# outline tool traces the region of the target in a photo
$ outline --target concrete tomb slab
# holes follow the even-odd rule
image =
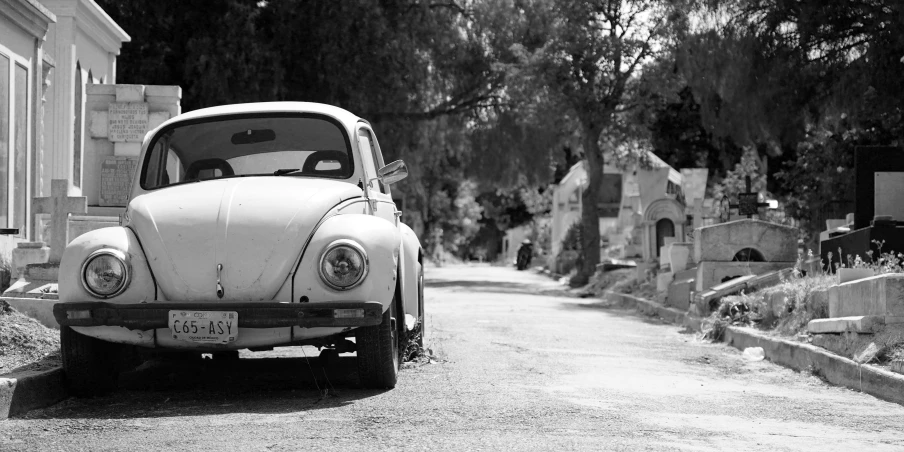
[[[695,262],[711,261],[720,262],[731,262],[740,251],[750,248],[757,250],[762,256],[764,261],[779,262],[795,262],[797,258],[797,243],[799,234],[796,228],[759,220],[743,219],[725,223],[697,228],[694,232],[694,256]]]
[[[884,274],[841,284],[829,288],[829,314],[830,318],[873,315],[885,317],[885,324],[904,323],[904,274]]]
[[[872,315],[870,316],[857,316],[811,320],[808,324],[807,331],[814,334],[856,332],[859,333],[874,333],[879,332],[885,328],[885,317]]]

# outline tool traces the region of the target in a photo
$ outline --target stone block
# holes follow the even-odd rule
[[[763,257],[765,261],[773,261],[792,262],[797,260],[797,248],[798,232],[796,228],[763,221],[748,219],[743,219],[710,226],[701,227],[694,230],[694,256],[695,262],[712,261],[731,262],[738,252],[746,248],[752,248],[758,251]]]
[[[26,266],[25,273],[25,278],[30,281],[39,281],[56,282],[59,278],[59,263],[42,263],[40,264],[30,264]]]
[[[696,287],[696,291],[701,292],[719,284],[726,278],[750,275],[761,275],[767,273],[794,267],[795,263],[793,260],[789,262],[701,262],[697,264]]]
[[[885,326],[885,318],[882,316],[854,316],[850,317],[819,319],[811,320],[808,324],[808,331],[813,334],[836,333],[852,332],[861,333],[875,333],[881,331]]]
[[[50,255],[50,248],[45,246],[45,242],[20,242],[15,249],[12,250],[12,262],[11,275],[12,279],[17,279],[25,273],[27,265],[32,264],[39,264],[48,262]]]
[[[846,219],[826,219],[826,231],[832,230],[836,228],[843,227],[847,226],[848,223]]]
[[[830,317],[843,317],[873,315],[899,317],[904,317],[904,274],[885,274],[833,286],[829,290],[829,311]]]
[[[116,85],[108,84],[87,84],[85,86],[86,94],[89,96],[116,96]]]
[[[672,282],[674,275],[670,272],[664,272],[657,275],[657,292],[664,293],[668,291],[669,284]]]
[[[118,84],[113,86],[115,86],[116,102],[144,102],[145,98],[145,85],[134,85]]]
[[[674,242],[669,247],[669,262],[671,271],[676,272],[686,270],[688,262],[693,247],[693,243],[683,242]]]
[[[141,147],[141,142],[115,142],[114,145],[114,155],[117,156],[134,157],[138,157],[140,153]]]
[[[902,374],[904,374],[904,360],[895,360],[890,363],[890,370],[897,373]]]
[[[0,297],[4,301],[19,312],[37,320],[44,325],[50,328],[59,329],[59,325],[53,314],[53,305],[59,302],[55,299],[22,298],[16,297]]]
[[[679,272],[675,272],[675,280],[695,279],[697,272],[697,267],[692,267]]]
[[[180,86],[164,85],[146,85],[145,88],[145,96],[171,97],[181,99],[182,95],[182,89]]]
[[[150,112],[148,122],[148,130],[152,130],[159,126],[167,120],[170,119],[171,115],[169,112]]]
[[[691,293],[693,287],[694,279],[676,279],[669,285],[668,291],[667,304],[668,305],[681,310],[686,310],[690,307]]]
[[[108,113],[105,111],[91,111],[89,119],[89,133],[92,138],[106,138],[108,133],[107,129],[108,121]]]

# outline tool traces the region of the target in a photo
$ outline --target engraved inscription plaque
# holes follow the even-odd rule
[[[104,159],[101,163],[101,180],[99,194],[99,206],[119,207],[123,207],[127,205],[133,177],[137,169],[137,159],[124,157],[112,157]]]
[[[112,142],[141,142],[148,129],[149,116],[148,111],[148,104],[143,102],[115,102],[108,105],[108,140]]]

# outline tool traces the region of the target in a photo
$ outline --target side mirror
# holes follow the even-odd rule
[[[383,184],[393,184],[402,180],[408,176],[408,172],[407,167],[402,160],[398,160],[384,166],[377,171],[378,177]]]

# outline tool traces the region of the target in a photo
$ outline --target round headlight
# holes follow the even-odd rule
[[[359,243],[349,240],[338,240],[331,243],[322,254],[320,262],[320,275],[323,281],[330,287],[337,290],[348,290],[360,284],[364,279],[368,271],[368,262],[366,253]]]
[[[118,250],[103,249],[94,252],[87,258],[82,268],[83,284],[86,290],[93,295],[102,298],[107,298],[115,296],[123,292],[129,283],[129,269],[124,253]]]

